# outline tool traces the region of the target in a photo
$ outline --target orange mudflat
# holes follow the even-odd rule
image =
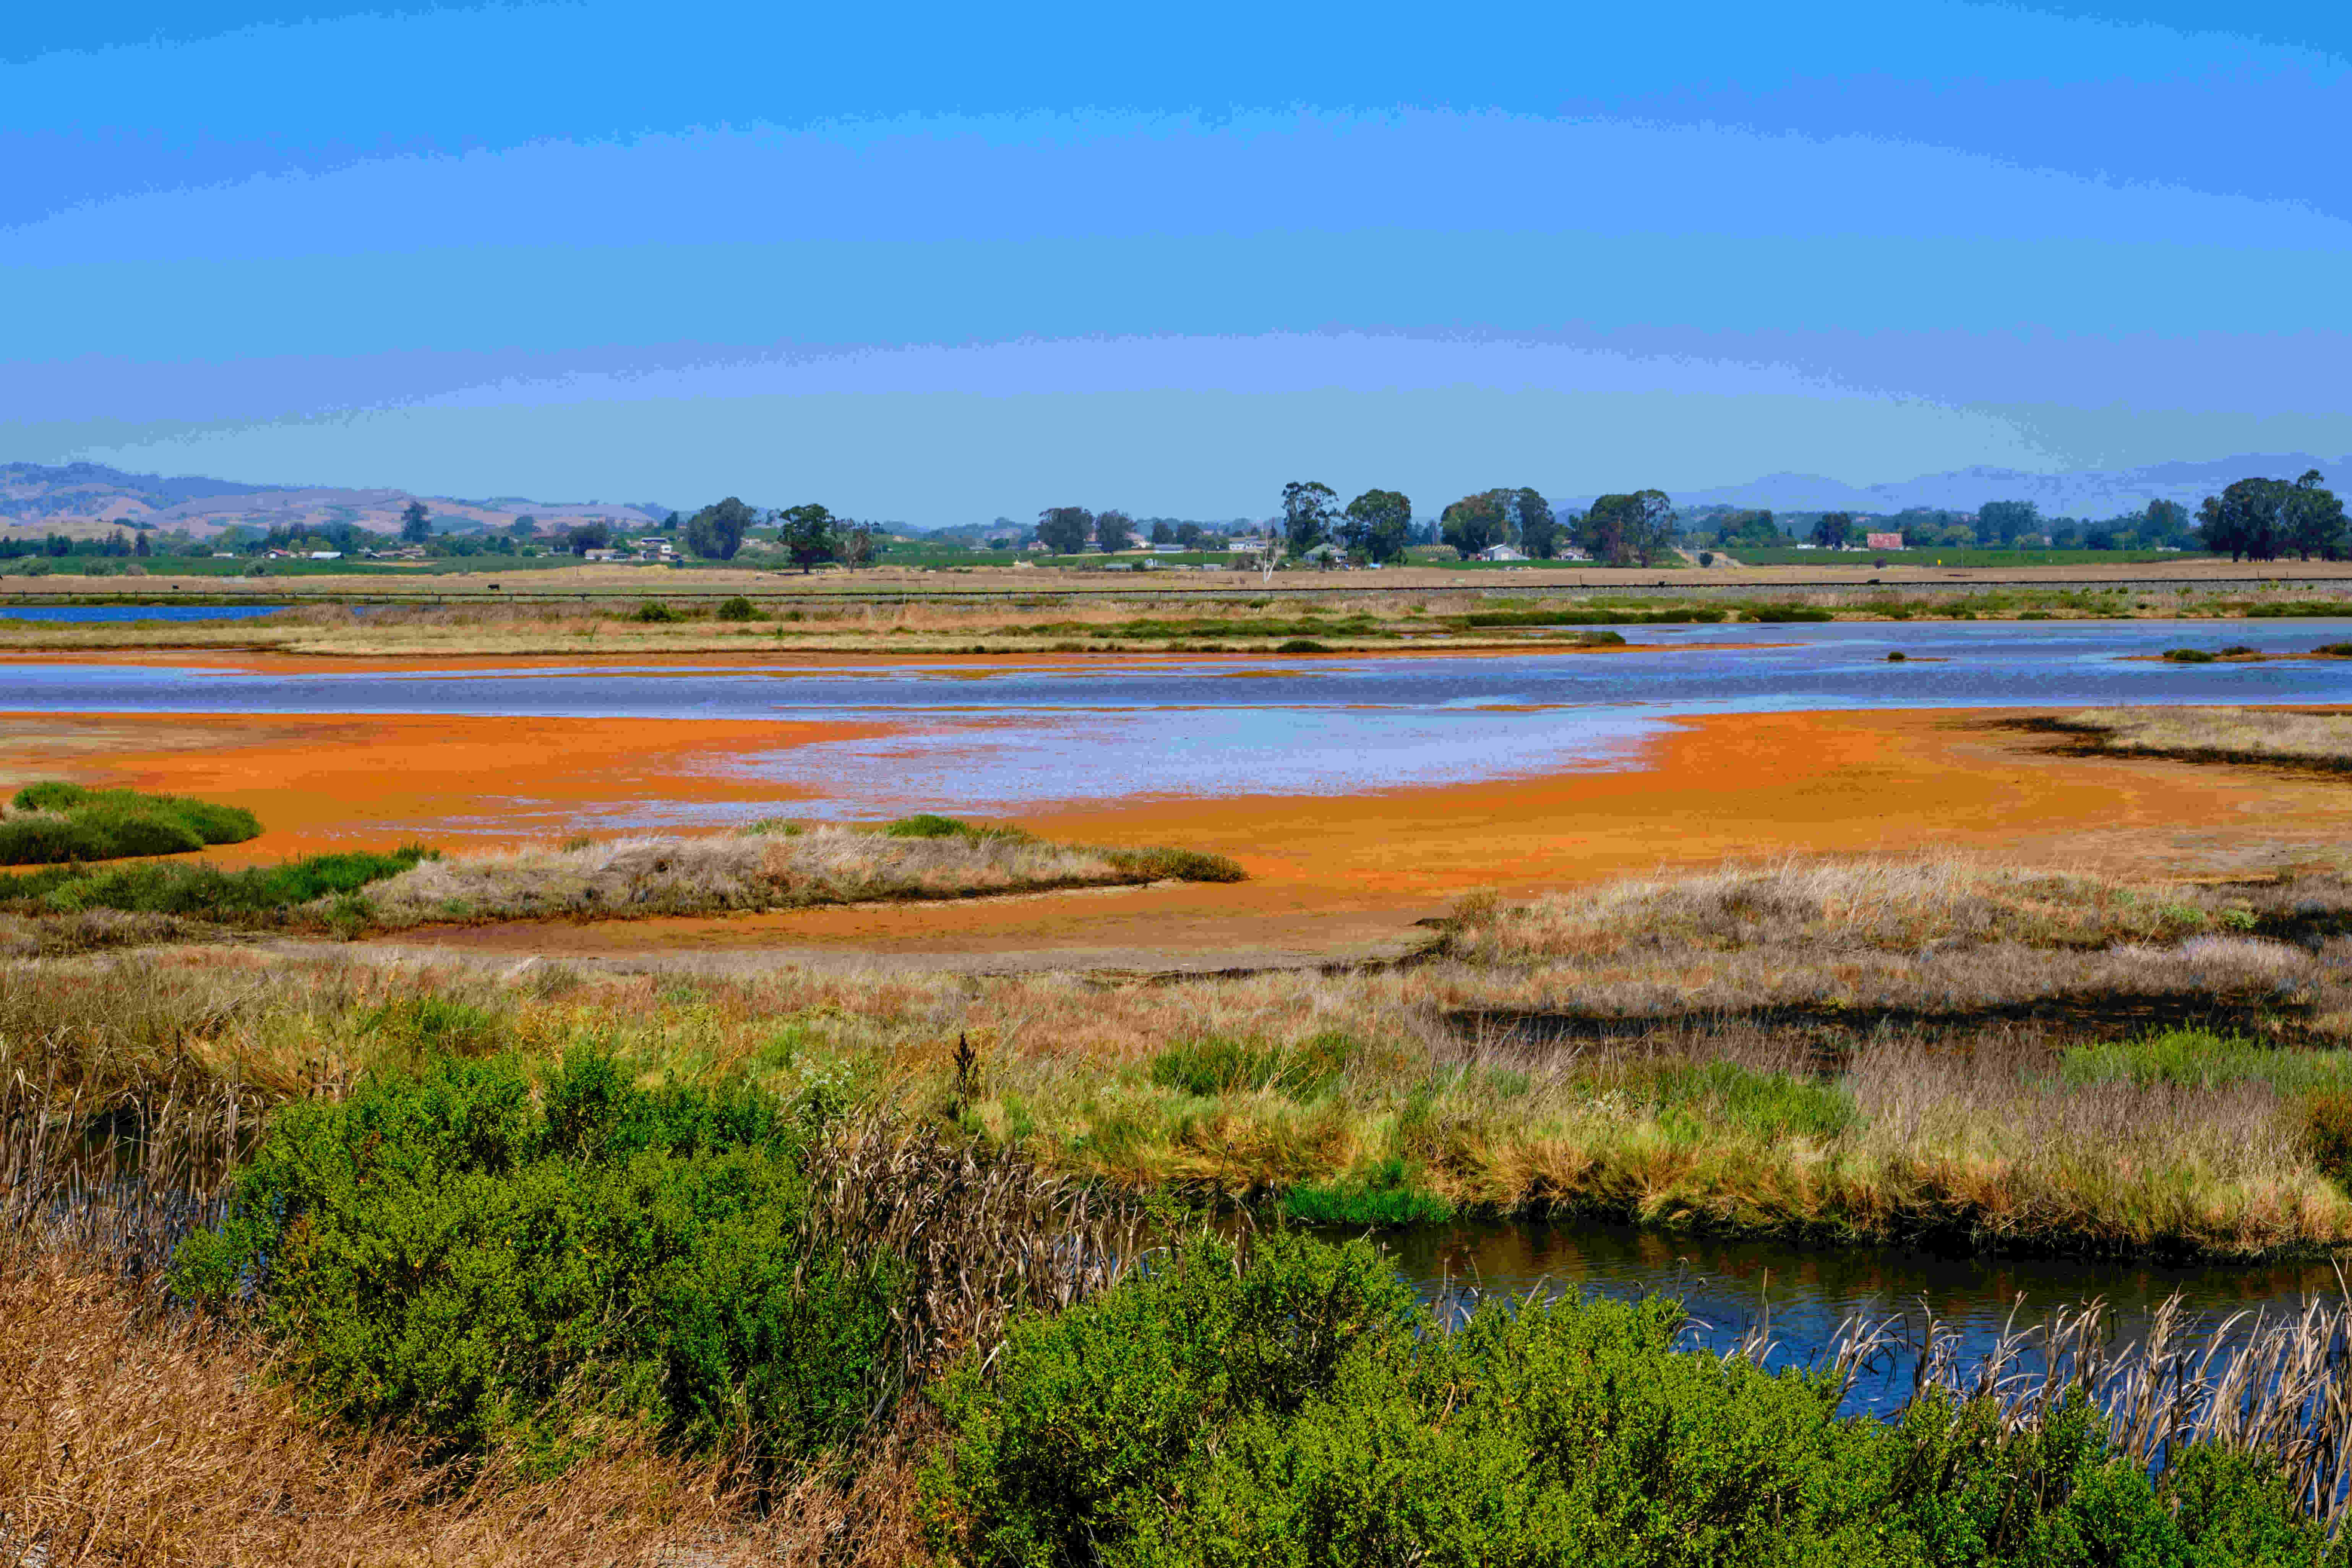
[[[1172,886],[957,902],[819,909],[741,917],[449,928],[407,933],[401,941],[500,951],[580,954],[740,950],[901,955],[1058,953],[1105,963],[1188,954],[1221,962],[1354,956],[1411,944],[1414,925],[1473,888],[1517,894],[1658,869],[1795,854],[1961,851],[2012,860],[2155,875],[2248,875],[2318,857],[2352,829],[2352,795],[2340,779],[2279,770],[2073,755],[1980,710],[1718,715],[1677,721],[1625,764],[1528,779],[1318,796],[1118,801],[1024,814],[1020,825],[1054,839],[1116,845],[1168,844],[1232,855],[1253,878],[1238,886]],[[269,831],[221,857],[246,861],[414,839],[483,846],[555,837],[648,800],[719,806],[713,821],[793,809],[792,792],[732,767],[746,753],[891,732],[890,724],[414,717],[17,716],[0,716],[0,776],[66,776],[222,800],[255,809]]]

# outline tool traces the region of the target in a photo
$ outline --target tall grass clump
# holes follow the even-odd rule
[[[2122,1449],[2102,1409],[2073,1394],[2029,1410],[1928,1384],[1895,1423],[1837,1414],[1853,1362],[1770,1373],[1744,1353],[1720,1358],[1675,1349],[1684,1316],[1672,1301],[1612,1302],[1563,1292],[1438,1321],[1366,1243],[1335,1247],[1280,1233],[1255,1238],[1246,1258],[1214,1238],[1189,1242],[1161,1266],[1054,1319],[1019,1322],[992,1363],[967,1363],[940,1397],[950,1436],[923,1481],[929,1524],[943,1556],[975,1568],[1121,1564],[2307,1564],[2333,1560],[2326,1535],[2273,1459],[2210,1443],[2181,1443],[2155,1479],[2141,1455]]]
[[[2288,1048],[2207,1029],[2181,1028],[2157,1032],[2134,1040],[2078,1045],[2066,1048],[2060,1061],[2064,1080],[2073,1085],[2126,1081],[2143,1087],[2163,1085],[2208,1089],[2239,1082],[2261,1082],[2284,1094],[2352,1088],[2352,1050]]]
[[[93,790],[68,783],[53,782],[26,786],[13,797],[8,813],[0,818],[0,866],[90,861],[184,853],[213,845],[243,842],[263,831],[251,811],[177,796],[143,794],[129,790]]]

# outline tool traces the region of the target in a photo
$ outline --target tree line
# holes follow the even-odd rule
[[[1416,524],[1411,498],[1397,490],[1371,488],[1342,505],[1336,489],[1321,481],[1292,481],[1282,488],[1279,514],[1265,523],[1269,547],[1292,560],[1336,555],[1361,564],[1402,561],[1414,542],[1443,542],[1465,561],[1499,545],[1511,545],[1538,559],[1554,559],[1571,543],[1597,562],[1647,565],[1670,548],[1675,530],[1675,512],[1665,492],[1651,489],[1601,497],[1586,510],[1559,517],[1540,492],[1529,487],[1501,487],[1464,497],[1446,507],[1433,530]],[[1040,511],[1035,533],[1047,551],[1063,555],[1081,554],[1091,545],[1106,553],[1127,550],[1136,542],[1137,524],[1128,513],[1115,509],[1097,512],[1080,506],[1057,506]],[[1209,542],[1207,531],[1192,523],[1166,530],[1154,526],[1152,542],[1197,547]]]

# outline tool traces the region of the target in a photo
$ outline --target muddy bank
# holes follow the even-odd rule
[[[2338,781],[2165,761],[2070,754],[2013,727],[2021,714],[1914,710],[1714,716],[1679,720],[1618,767],[1520,780],[1319,796],[1119,801],[1023,815],[1019,825],[1058,841],[1130,847],[1171,843],[1234,857],[1253,879],[1241,886],[1122,889],[1116,896],[962,906],[807,910],[768,916],[590,926],[480,928],[447,936],[448,942],[520,953],[816,949],[883,954],[1211,954],[1219,967],[1391,953],[1466,891],[1489,887],[1510,898],[1652,869],[1797,855],[1965,849],[2008,860],[2147,876],[2254,876],[2326,858],[2352,828],[2352,796]],[[588,831],[650,799],[792,816],[793,795],[730,769],[744,754],[892,731],[891,724],[433,718],[67,716],[0,715],[0,772],[204,795],[255,809],[269,830],[221,857],[246,862],[417,838],[487,847]],[[897,815],[929,802],[878,800],[875,816]]]

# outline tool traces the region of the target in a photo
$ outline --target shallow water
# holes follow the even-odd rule
[[[507,715],[888,722],[890,733],[738,754],[714,768],[814,792],[806,815],[856,816],[885,796],[974,815],[1010,815],[1057,804],[1271,794],[1318,795],[1491,780],[1621,765],[1671,717],[1816,710],[2225,702],[2352,702],[2352,659],[2180,667],[2135,658],[2181,646],[2300,651],[2352,636],[2352,621],[2252,622],[1878,623],[1626,628],[1637,643],[1684,646],[1672,652],[1197,658],[1110,654],[1086,665],[908,661],[814,668],[560,666],[536,669],[268,673],[113,665],[29,664],[7,669],[8,705],[52,711]],[[670,805],[662,821],[729,820],[741,810]]]
[[[2204,1323],[2259,1309],[2291,1312],[2311,1295],[2336,1296],[2338,1277],[2325,1260],[2252,1266],[2168,1267],[2141,1262],[1954,1256],[1905,1247],[1805,1247],[1783,1241],[1697,1237],[1591,1221],[1499,1222],[1422,1226],[1387,1233],[1377,1238],[1424,1295],[1580,1289],[1587,1294],[1629,1298],[1656,1291],[1682,1299],[1694,1318],[1690,1342],[1720,1352],[1739,1340],[1764,1312],[1780,1350],[1773,1364],[1810,1361],[1850,1314],[1906,1315],[1915,1330],[1925,1310],[1960,1332],[1966,1362],[1979,1359],[2013,1321],[2019,1329],[2038,1325],[2052,1309],[2102,1298],[2114,1311],[2116,1331],[2130,1341],[2149,1310],[2178,1290]],[[1854,1389],[1854,1408],[1888,1408],[1908,1396],[1915,1358],[1899,1352]]]

